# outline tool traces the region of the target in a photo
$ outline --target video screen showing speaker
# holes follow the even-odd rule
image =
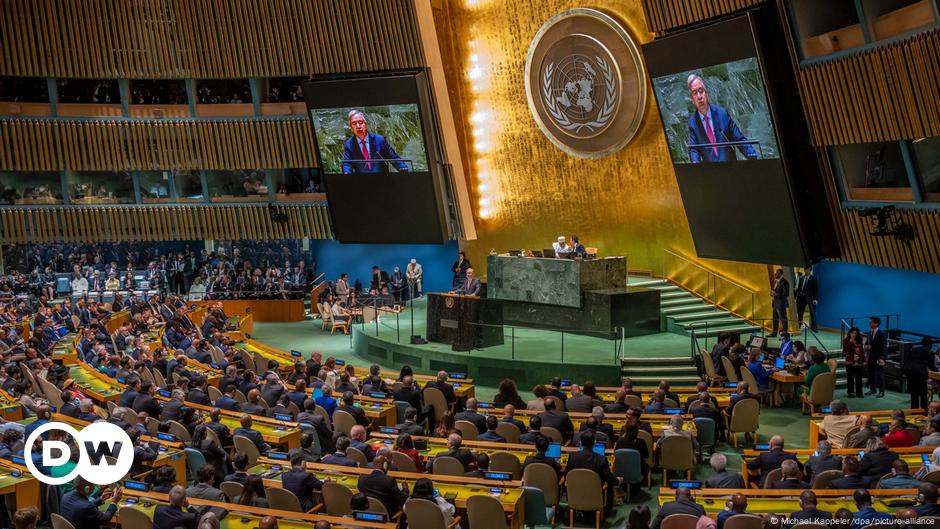
[[[424,73],[398,75],[323,79],[305,83],[304,92],[314,133],[318,163],[321,168],[336,238],[342,242],[361,243],[442,243],[445,239],[441,185],[433,155],[433,128],[428,121],[430,113]]]
[[[752,15],[743,16],[654,41],[642,46],[684,205],[698,255],[703,257],[785,265],[802,265],[808,261],[783,160],[775,121]]]

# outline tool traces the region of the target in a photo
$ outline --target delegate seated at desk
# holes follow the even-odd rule
[[[478,296],[481,288],[481,282],[474,276],[474,272],[472,268],[468,268],[466,271],[466,279],[457,284],[452,292],[457,293],[474,296]]]

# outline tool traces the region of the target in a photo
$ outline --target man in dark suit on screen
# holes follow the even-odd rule
[[[736,161],[735,147],[748,159],[758,159],[758,154],[752,145],[691,147],[695,145],[747,141],[748,139],[739,128],[726,109],[718,105],[710,103],[708,93],[702,77],[692,73],[688,78],[688,85],[692,102],[696,109],[688,118],[689,149],[691,163],[705,163]]]
[[[398,172],[410,172],[408,164],[403,161],[383,136],[369,131],[368,121],[364,113],[359,110],[352,110],[349,114],[349,122],[353,135],[344,142],[342,168],[344,174],[359,173],[388,173],[388,161],[394,161],[393,164]]]

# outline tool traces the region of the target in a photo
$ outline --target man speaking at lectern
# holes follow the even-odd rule
[[[396,161],[394,164],[398,172],[409,172],[409,168],[383,136],[369,131],[369,125],[365,114],[359,110],[351,110],[349,114],[349,124],[353,135],[344,142],[342,165],[343,173],[388,173],[388,161]]]
[[[466,278],[458,284],[453,292],[473,296],[478,296],[481,289],[481,282],[474,276],[474,272],[472,268],[468,268],[466,272]]]

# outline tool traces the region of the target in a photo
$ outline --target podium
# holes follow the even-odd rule
[[[431,341],[451,344],[454,351],[468,351],[474,348],[503,344],[502,310],[501,301],[459,294],[441,293],[427,293],[427,337]]]

